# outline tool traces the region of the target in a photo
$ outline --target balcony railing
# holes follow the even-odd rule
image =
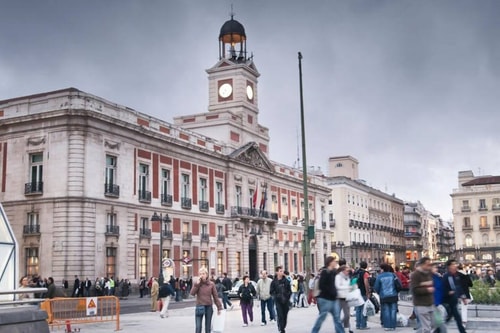
[[[492,206],[492,210],[500,210],[500,204],[495,204]]]
[[[217,235],[217,242],[225,242],[225,235]]]
[[[161,197],[161,204],[165,206],[172,206],[172,195],[168,194],[162,194]]]
[[[117,225],[106,225],[106,235],[119,235],[120,233],[119,226]]]
[[[108,197],[119,197],[120,193],[120,188],[118,185],[114,184],[106,184],[108,183],[104,184],[104,195]]]
[[[332,221],[331,219],[329,223],[330,228],[334,228],[336,224],[335,220]]]
[[[163,235],[162,235],[164,239],[172,240],[173,239],[173,235],[172,230],[163,230]]]
[[[224,214],[225,210],[225,208],[224,204],[217,204],[215,205],[216,211],[216,213],[219,214]]]
[[[140,228],[140,232],[139,236],[142,238],[151,238],[151,229],[144,228]]]
[[[469,224],[467,225],[462,225],[462,230],[473,230],[473,226]]]
[[[405,237],[420,237],[423,235],[419,232],[405,232]]]
[[[26,235],[36,234],[40,234],[40,225],[38,224],[34,224],[32,225],[24,225],[23,228],[23,234]]]
[[[190,232],[183,232],[182,235],[182,240],[185,241],[192,241],[192,233]]]
[[[496,229],[500,229],[500,223],[497,223],[493,225],[493,228]]]
[[[152,192],[148,191],[139,190],[138,193],[138,198],[139,202],[146,203],[151,203],[151,193]]]
[[[200,234],[200,237],[201,241],[205,241],[208,242],[210,238],[209,234],[205,233],[201,233],[203,234]]]
[[[461,206],[461,211],[464,212],[471,212],[471,210],[470,206],[463,206],[462,208]]]
[[[43,194],[43,182],[32,182],[30,183],[26,183],[25,186],[25,195],[38,195]]]
[[[481,230],[488,230],[490,229],[490,225],[488,224],[484,224],[486,225],[480,225],[479,228]]]
[[[181,198],[181,207],[184,209],[191,209],[192,207],[192,202],[191,198],[190,198],[185,197]]]
[[[208,212],[209,210],[209,203],[206,201],[199,201],[199,210],[202,212]]]
[[[479,206],[478,211],[487,211],[488,210],[487,206]]]
[[[277,213],[272,213],[268,211],[257,209],[245,207],[240,207],[234,206],[232,207],[231,208],[231,217],[259,217],[267,219],[271,219],[277,222],[278,218],[278,217]]]

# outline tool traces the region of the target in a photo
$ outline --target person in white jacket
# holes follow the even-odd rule
[[[349,271],[351,270],[345,264],[339,267],[337,274],[335,278],[335,284],[337,291],[337,297],[339,301],[339,304],[344,314],[343,322],[344,328],[346,332],[353,333],[350,328],[350,308],[348,304],[346,299],[351,289]]]

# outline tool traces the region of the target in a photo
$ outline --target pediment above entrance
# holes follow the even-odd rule
[[[261,150],[256,142],[249,142],[232,152],[229,156],[232,159],[257,168],[265,170],[269,172],[274,172],[274,169],[271,163]]]

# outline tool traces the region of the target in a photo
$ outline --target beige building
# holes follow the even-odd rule
[[[488,266],[500,266],[500,176],[474,176],[474,172],[470,171],[460,171],[458,175],[458,186],[451,195],[453,203],[453,212],[457,258],[467,264],[484,268]]]
[[[328,185],[332,191],[328,209],[329,219],[334,224],[332,249],[338,256],[343,257],[353,266],[359,266],[360,261],[366,261],[371,267],[375,267],[384,262],[395,266],[404,261],[405,252],[403,236],[403,216],[404,204],[402,200],[366,185],[364,181],[358,179],[358,161],[351,156],[329,157],[329,175],[327,179]]]
[[[312,246],[312,269],[319,268],[328,249],[322,243],[330,240],[331,228],[325,225],[329,191],[320,177],[309,176],[309,221],[304,221],[302,171],[269,160],[269,136],[267,128],[258,123],[258,72],[252,58],[247,56],[245,30],[240,23],[232,19],[222,25],[219,37],[220,59],[208,72],[209,111],[176,118],[173,124],[74,88],[66,89],[0,101],[0,197],[20,245],[19,273],[53,276],[56,281],[78,275],[82,277],[113,276],[137,281],[141,276],[159,275],[160,271],[182,277],[195,276],[202,265],[218,276],[227,271],[232,278],[247,273],[255,280],[260,269],[272,269],[279,264],[291,271],[304,272],[302,246]],[[303,230],[307,223],[316,226],[316,240],[303,245]]]

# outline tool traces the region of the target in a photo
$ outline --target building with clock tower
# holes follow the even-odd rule
[[[225,142],[235,150],[247,142],[255,142],[263,153],[267,156],[269,155],[269,137],[268,128],[258,124],[258,93],[257,89],[259,73],[251,56],[247,51],[246,43],[247,39],[244,26],[232,17],[221,26],[219,37],[219,60],[213,67],[207,70],[209,85],[209,99],[208,112],[200,114],[181,116],[174,119],[175,124],[183,128],[193,130],[199,133]]]

